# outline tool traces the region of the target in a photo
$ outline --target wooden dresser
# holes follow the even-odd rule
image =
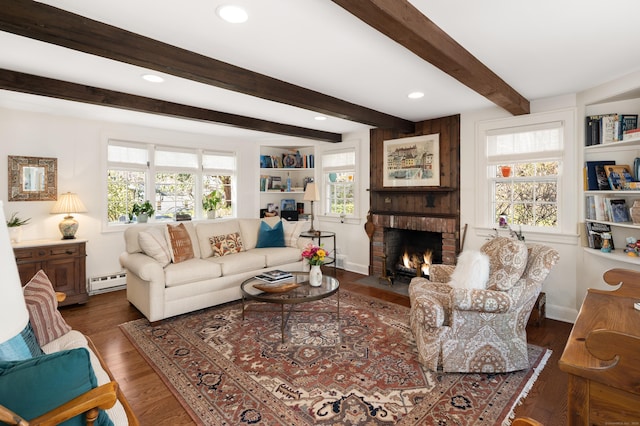
[[[86,288],[86,240],[78,239],[69,240],[41,240],[27,241],[13,245],[21,282],[24,286],[41,268],[47,274],[56,291],[64,292],[66,296],[65,302],[60,302],[60,306],[79,303],[87,303],[88,295]]]
[[[616,291],[589,290],[570,335],[559,363],[560,370],[569,373],[568,404],[568,425],[639,424],[640,418],[640,311],[633,308],[635,303],[640,301],[640,272],[620,269],[614,269],[604,273],[604,280],[609,284],[615,286],[622,282],[622,286]]]

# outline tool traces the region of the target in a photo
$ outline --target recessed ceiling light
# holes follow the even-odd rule
[[[317,116],[316,115],[315,120],[320,121],[328,120],[327,119],[327,117],[323,116]]]
[[[230,23],[245,23],[248,19],[248,14],[245,9],[239,6],[235,5],[222,5],[217,8],[216,12],[220,18]]]
[[[408,94],[408,98],[413,99],[419,99],[425,96],[423,92],[412,92]]]
[[[164,81],[164,78],[161,77],[157,75],[151,74],[146,74],[141,76],[145,81],[156,83],[160,83]]]

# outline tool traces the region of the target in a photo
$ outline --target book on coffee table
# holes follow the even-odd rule
[[[289,272],[284,271],[280,270],[272,270],[256,276],[257,279],[270,283],[274,283],[282,281],[294,276]]]

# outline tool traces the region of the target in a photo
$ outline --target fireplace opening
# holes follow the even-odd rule
[[[428,277],[429,273],[429,266],[432,264],[442,263],[442,233],[436,232],[409,230],[393,228],[384,228],[384,240],[386,263],[386,275],[394,278],[394,281],[405,282],[409,282],[413,277],[420,276]]]

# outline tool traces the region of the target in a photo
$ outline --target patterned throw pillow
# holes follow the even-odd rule
[[[44,271],[40,270],[23,288],[24,298],[29,312],[30,322],[37,340],[41,347],[71,331],[71,327],[65,322],[58,310],[58,303],[54,289],[50,281]]]
[[[510,290],[521,277],[526,267],[528,255],[528,249],[524,242],[512,238],[504,237],[496,237],[486,243],[481,247],[481,251],[489,257],[490,261],[490,273],[487,288],[505,291]]]
[[[173,263],[179,263],[194,258],[192,242],[188,232],[184,224],[181,223],[176,225],[167,224],[167,230],[171,244],[171,255]]]
[[[143,252],[157,261],[164,267],[168,265],[171,261],[171,252],[169,248],[164,234],[160,228],[151,228],[147,231],[140,232],[138,236],[139,244]]]
[[[243,251],[243,244],[241,236],[239,232],[235,232],[230,234],[213,236],[209,238],[213,252],[213,257],[219,257],[240,252]]]

